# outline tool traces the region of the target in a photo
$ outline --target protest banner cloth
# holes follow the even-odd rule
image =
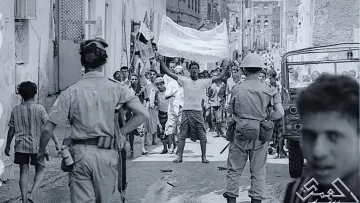
[[[228,33],[227,28],[226,21],[224,21],[213,29],[206,31],[201,31],[187,27],[183,27],[177,24],[168,17],[163,15],[161,29],[158,42],[158,46],[159,54],[169,57],[178,57],[200,62],[201,61],[211,63],[217,62],[222,60],[226,58],[230,58]]]

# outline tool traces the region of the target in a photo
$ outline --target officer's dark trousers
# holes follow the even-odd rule
[[[234,141],[230,144],[229,149],[229,153],[227,163],[227,173],[226,177],[227,183],[225,194],[226,193],[231,197],[239,197],[240,178],[245,166],[248,159],[250,160],[251,186],[249,190],[249,197],[260,200],[264,199],[266,171],[267,155],[267,148],[269,144],[268,142],[262,142],[259,140],[240,140],[238,136],[235,136]]]

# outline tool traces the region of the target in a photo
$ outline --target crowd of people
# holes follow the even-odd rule
[[[145,146],[150,145],[157,145],[159,139],[165,147],[160,154],[175,153],[178,145],[179,131],[182,110],[184,106],[184,89],[179,83],[163,71],[158,71],[154,66],[137,74],[131,72],[132,68],[124,66],[113,74],[114,79],[126,85],[135,95],[139,97],[140,101],[149,112],[150,116],[150,121],[145,123],[132,132],[127,135],[130,146],[131,153],[133,153],[134,147],[134,136],[140,136],[142,148],[142,154],[145,155],[148,153]],[[202,116],[205,122],[206,131],[215,133],[214,137],[221,137],[226,138],[225,134],[227,127],[226,125],[227,109],[231,96],[231,90],[236,86],[242,83],[246,78],[244,70],[240,68],[240,63],[236,60],[229,62],[230,69],[223,78],[212,83],[207,86],[203,98],[200,99],[201,105]],[[189,64],[180,62],[185,60],[175,58],[166,65],[165,61],[154,59],[151,63],[166,66],[174,75],[190,78]],[[280,92],[281,86],[277,72],[272,67],[268,68],[265,63],[264,68],[259,75],[259,79],[263,82],[276,88]],[[216,63],[216,67],[212,70],[200,70],[199,64],[198,79],[213,79],[218,77],[225,68],[225,63]],[[129,120],[132,116],[131,112],[125,110],[125,122]]]
[[[271,68],[265,69],[261,56],[253,53],[248,54],[241,62],[225,60],[214,70],[200,72],[200,66],[195,61],[184,67],[175,61],[167,64],[157,52],[153,64],[159,64],[163,74],[152,68],[141,74],[130,73],[129,67],[122,67],[119,72],[114,72],[114,79],[103,77],[102,72],[107,60],[106,48],[108,44],[103,39],[90,39],[82,42],[80,46],[81,63],[85,68],[85,74],[79,81],[61,92],[48,115],[41,104],[36,104],[34,99],[37,92],[37,85],[28,81],[21,83],[17,90],[24,101],[14,107],[10,119],[5,154],[10,157],[10,145],[15,136],[14,163],[20,166],[20,188],[23,203],[35,202],[34,197],[42,182],[46,165],[45,161],[49,156],[46,147],[51,138],[63,155],[62,170],[69,173],[70,202],[110,202],[118,181],[118,189],[123,198],[122,177],[121,156],[119,152],[124,150],[123,144],[124,134],[128,137],[133,152],[134,136],[141,136],[143,154],[146,155],[145,144],[157,145],[157,139],[161,140],[164,148],[162,153],[177,153],[174,163],[182,163],[185,144],[185,140],[200,141],[202,163],[209,163],[206,154],[207,135],[206,128],[215,132],[215,137],[225,137],[229,144],[229,153],[227,161],[226,186],[223,196],[227,199],[227,203],[235,203],[239,194],[240,178],[248,160],[250,161],[251,186],[248,193],[252,203],[260,203],[265,199],[267,158],[269,142],[276,128],[275,123],[285,115],[280,94],[281,90],[276,71]],[[343,202],[355,202],[359,197],[360,180],[359,171],[359,85],[352,77],[322,74],[308,87],[300,93],[297,101],[302,127],[302,151],[311,169],[309,173],[288,185],[283,203],[304,202],[298,194],[314,193],[303,189],[312,178],[316,178],[318,193],[324,194],[332,189],[335,179],[340,178],[347,187],[344,195],[334,196],[334,193],[322,196],[310,196],[311,201],[324,200],[330,197]],[[54,133],[56,126],[70,123],[73,132],[60,144]],[[29,164],[34,165],[36,173],[32,189],[28,194],[28,184]],[[227,129],[223,132],[224,121]]]

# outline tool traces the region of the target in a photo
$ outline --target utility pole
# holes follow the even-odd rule
[[[239,41],[240,48],[239,49],[239,53],[241,53],[241,60],[242,60],[244,56],[243,55],[243,51],[242,53],[243,48],[243,44],[244,28],[243,24],[244,18],[243,20],[244,16],[244,0],[238,0],[240,8],[240,24]]]

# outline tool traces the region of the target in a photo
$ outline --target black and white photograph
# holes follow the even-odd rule
[[[360,0],[0,0],[0,203],[330,203],[360,203]]]

